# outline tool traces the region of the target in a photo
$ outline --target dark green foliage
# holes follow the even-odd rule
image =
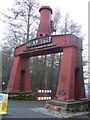
[[[37,98],[35,93],[9,93],[9,100],[20,100],[33,101],[37,100]]]

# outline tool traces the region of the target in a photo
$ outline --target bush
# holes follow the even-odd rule
[[[37,97],[35,93],[11,93],[7,94],[9,95],[9,100],[26,100],[29,101],[27,100],[33,101],[37,100]]]

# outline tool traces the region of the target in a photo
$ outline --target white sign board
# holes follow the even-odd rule
[[[8,94],[6,94],[0,93],[0,114],[6,114],[7,112],[7,108],[8,98]]]

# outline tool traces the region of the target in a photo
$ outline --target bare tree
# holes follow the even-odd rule
[[[83,39],[84,37],[84,35],[82,35],[82,26],[78,24],[78,23],[71,19],[68,13],[67,13],[65,17],[64,23],[61,29],[61,33],[66,34],[73,34]]]
[[[4,43],[2,47],[3,51],[2,55],[3,59],[3,78],[4,80],[9,79],[9,77],[11,70],[12,65],[14,57],[13,52],[14,52],[14,48],[17,46],[18,46],[26,41],[30,40],[33,37],[35,37],[36,33],[39,20],[38,17],[38,13],[37,15],[39,4],[34,0],[14,0],[14,4],[12,8],[10,9],[8,9],[8,14],[0,13],[1,16],[2,14],[1,20],[5,23],[7,24],[8,28],[6,32],[5,34],[4,32],[4,36],[5,36],[3,39]]]
[[[34,31],[34,35],[36,30],[37,30],[37,26],[38,20],[39,20],[37,14],[38,16],[37,11],[38,13],[37,9],[39,6],[38,2],[37,4],[35,0],[15,0],[14,3],[13,7],[10,9],[8,9],[10,15],[7,15],[3,13],[2,12],[4,19],[1,20],[5,22],[8,24],[9,24],[10,27],[8,27],[10,31],[11,32],[13,33],[11,37],[10,33],[9,36],[10,37],[12,38],[13,37],[20,42],[18,43],[21,44],[26,41],[30,40],[30,39],[33,34]]]
[[[59,9],[57,8],[54,13],[53,19],[54,27],[55,30],[54,31],[56,35],[56,31],[57,33],[60,27],[61,15],[61,13]]]
[[[65,17],[64,25],[63,25],[61,29],[61,33],[65,34],[69,33],[69,23],[70,25],[69,20],[69,14],[67,13]]]

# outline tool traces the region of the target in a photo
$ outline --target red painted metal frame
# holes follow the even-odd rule
[[[56,35],[51,36],[52,38],[52,44],[57,44],[54,46],[49,47],[33,50],[28,50],[26,47],[26,43],[16,48],[14,54],[15,57],[13,66],[10,77],[7,87],[7,91],[12,92],[18,92],[18,90],[20,75],[21,75],[22,80],[21,86],[21,90],[23,90],[25,92],[30,92],[31,90],[30,84],[29,67],[29,58],[33,56],[35,56],[49,54],[61,52],[63,52],[63,55],[61,64],[61,68],[59,78],[56,95],[56,99],[62,101],[73,101],[76,99],[85,99],[85,95],[84,82],[83,76],[82,59],[82,40],[77,37],[71,34],[67,35]],[[31,41],[39,40],[46,37],[39,37],[32,40]],[[60,94],[60,90],[64,90],[65,92],[65,94],[64,95]]]
[[[32,91],[31,88],[30,80],[29,63],[29,58],[33,56],[43,55],[55,53],[63,52],[63,56],[62,59],[60,72],[57,89],[56,95],[55,99],[57,100],[70,102],[71,101],[76,101],[74,100],[78,99],[82,100],[85,99],[85,95],[84,80],[83,76],[82,57],[82,40],[77,37],[71,34],[67,35],[66,34],[64,35],[53,35],[51,36],[52,40],[51,46],[45,46],[41,45],[42,47],[43,48],[38,47],[40,48],[33,50],[27,49],[26,45],[29,41],[20,46],[16,48],[15,49],[14,53],[15,59],[14,57],[14,62],[11,73],[9,81],[7,87],[7,91],[10,92],[18,92],[19,84],[20,77],[21,79],[21,83],[20,90],[25,92],[29,92]],[[42,6],[40,9],[40,15],[41,13],[40,20],[40,24],[38,30],[37,36],[35,39],[31,40],[32,41],[38,40],[46,38],[46,36],[50,36],[51,32],[54,29],[51,29],[50,18],[50,17],[52,13],[52,9],[48,6]],[[47,43],[45,44],[49,44],[51,43]],[[41,36],[43,37],[40,37]]]

